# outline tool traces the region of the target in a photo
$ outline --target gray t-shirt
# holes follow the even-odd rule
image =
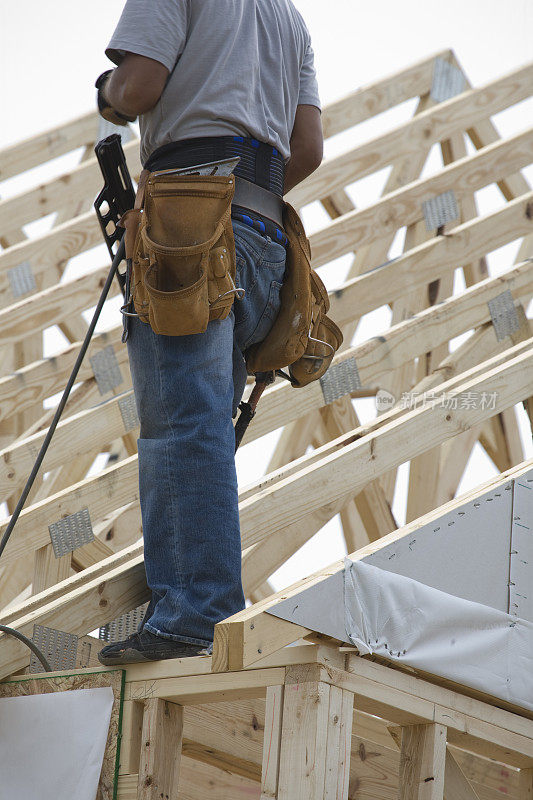
[[[286,160],[290,154],[289,142],[298,104],[309,104],[321,108],[314,66],[314,57],[308,30],[302,17],[290,0],[128,0],[106,52],[109,58],[118,64],[127,51],[154,59],[165,65],[171,73],[160,99],[153,109],[140,117],[142,163],[157,148],[169,142],[204,136],[250,136],[275,146]]]

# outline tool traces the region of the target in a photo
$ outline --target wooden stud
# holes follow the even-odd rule
[[[446,747],[446,726],[439,724],[402,726],[399,783],[399,800],[443,800]]]
[[[262,764],[261,787],[261,800],[278,800],[278,784],[281,749],[282,727],[284,696],[284,686],[274,686],[267,689]]]
[[[284,696],[279,779],[277,800],[323,800],[324,793],[328,731],[330,727],[329,712],[330,686],[320,681],[309,680],[308,669],[301,667],[290,671],[287,676]]]
[[[354,695],[350,692],[331,685],[328,724],[328,734],[326,752],[326,762],[324,796],[324,800],[348,800],[348,792],[349,786],[352,730],[353,718]]]
[[[122,734],[120,752],[120,772],[124,774],[134,774],[138,775],[139,771],[141,748],[144,710],[145,706],[144,701],[124,700],[123,708]]]
[[[460,767],[456,758],[460,758],[460,751],[454,748],[452,753],[448,748],[446,751],[444,777],[444,800],[480,800],[478,795]],[[399,726],[390,727],[389,725],[388,730],[400,750],[402,742],[402,728]],[[498,787],[505,789],[507,794],[507,787]]]
[[[183,718],[183,707],[155,697],[145,701],[143,719],[138,783],[137,800],[177,800],[178,794],[179,771],[182,748]]]

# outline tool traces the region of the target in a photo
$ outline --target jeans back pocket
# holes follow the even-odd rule
[[[269,332],[273,324],[280,309],[281,301],[280,294],[282,285],[279,281],[271,280],[267,302],[259,318],[256,326],[253,332],[243,344],[241,349],[245,350],[252,345],[263,340]]]

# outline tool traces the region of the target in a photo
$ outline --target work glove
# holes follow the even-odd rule
[[[96,80],[95,85],[98,91],[97,96],[98,111],[104,119],[116,125],[125,126],[129,123],[135,121],[136,117],[127,116],[119,112],[112,107],[107,100],[104,93],[105,86],[109,77],[113,70],[109,69],[101,74]]]

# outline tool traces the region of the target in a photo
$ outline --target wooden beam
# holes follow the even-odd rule
[[[357,704],[360,709],[377,715],[402,725],[437,724],[448,726],[447,737],[449,743],[478,754],[517,767],[529,766],[533,752],[533,739],[531,735],[531,720],[519,715],[421,679],[349,654],[346,672],[329,669],[330,677],[323,678],[332,684],[353,691],[357,696]],[[326,671],[319,667],[321,676],[327,675]]]
[[[275,765],[281,728],[280,710],[282,706],[283,686],[267,688],[266,701],[262,698],[241,701],[222,702],[184,707],[184,758],[200,756],[202,760],[196,762],[199,768],[214,753],[217,762],[227,773],[255,775],[255,781],[260,779],[261,765],[269,764],[262,794],[270,800],[277,790]],[[393,748],[387,732],[386,721],[355,709],[353,716],[353,732],[351,746],[351,766],[350,773],[352,794],[356,786],[361,796],[389,799],[394,796],[398,784],[399,750]],[[450,751],[455,757],[483,800],[492,800],[498,790],[510,800],[516,800],[518,788],[518,771],[451,746]],[[139,756],[127,754],[140,747],[143,704],[125,700],[124,711],[123,738],[121,748],[121,770],[125,773],[137,773]],[[133,727],[125,717],[138,716],[137,707],[141,708],[140,718]],[[445,800],[464,800],[460,794],[455,798],[450,794],[446,795],[446,781],[445,777]],[[128,732],[134,729],[138,732],[137,745]],[[151,665],[145,665],[146,673]]]
[[[92,111],[69,122],[60,124],[44,132],[4,148],[0,152],[0,182],[50,159],[55,158],[83,145],[94,142],[97,134],[99,117],[96,111]]]
[[[289,623],[284,623],[263,612],[265,608],[264,604],[260,604],[254,608],[241,613],[254,619],[254,631],[252,637],[247,627],[246,640],[244,636],[243,621],[238,615],[222,625],[217,626],[218,659],[214,662],[223,667],[227,662],[229,648],[237,655],[233,657],[257,660],[257,649],[266,648],[258,655],[267,654],[307,633],[306,629],[300,628]],[[141,585],[137,581],[137,565],[141,563],[141,551],[137,545],[123,554],[118,554],[125,559],[117,562],[112,559],[103,562],[103,568],[111,569],[111,574],[116,583],[117,599],[112,611],[107,609],[107,604],[99,609],[97,617],[90,622],[92,626],[83,631],[83,634],[108,620],[101,618],[109,613],[109,619],[112,619],[124,610],[128,610],[143,602],[146,591],[143,573]],[[246,509],[250,513],[257,504],[257,509],[261,508],[261,519],[268,518],[268,527],[274,531],[278,522],[276,518],[279,514],[265,514],[265,499],[270,496],[272,498],[283,493],[290,486],[294,486],[296,493],[293,500],[287,504],[282,502],[283,507],[298,505],[298,497],[302,495],[300,487],[311,475],[315,471],[316,467],[311,466],[311,472],[303,470],[302,474],[293,475],[284,481],[280,481],[271,488],[258,492],[256,497],[250,498],[253,504]],[[340,476],[344,476],[345,481],[347,477],[356,475],[363,486],[365,478],[357,467],[341,467],[337,470],[336,461],[352,457],[352,448],[357,453],[364,442],[364,438],[341,449],[339,454],[334,446],[332,453],[333,459],[325,459],[323,464],[319,465],[317,475],[320,485],[324,486],[324,480],[321,475],[333,466],[337,476],[336,481],[337,485]],[[511,388],[513,381],[511,373],[518,372],[521,378],[530,386],[531,382],[524,367],[524,355],[514,359],[506,358],[505,367],[497,366],[490,374],[497,375],[501,394],[500,398],[504,403],[508,398],[505,392],[512,392]],[[45,619],[41,624],[46,624],[50,614],[58,614],[59,623],[55,620],[55,626],[59,628],[64,624],[67,631],[76,620],[69,620],[69,607],[72,602],[77,608],[77,600],[66,591],[59,608],[55,608],[48,610],[46,606],[40,608],[36,606],[33,619]],[[246,541],[247,536],[267,535],[266,523],[262,522],[263,532],[255,525],[255,513],[243,515],[243,535]],[[91,593],[97,589],[91,579],[94,574],[88,569],[86,581],[79,585],[78,591],[83,597],[85,591],[90,599],[95,596]],[[407,418],[412,420],[435,411],[435,404],[430,404],[429,408],[424,408],[415,414],[411,413]],[[319,494],[303,493],[307,506],[309,496],[318,508],[323,501]],[[392,446],[384,445],[384,451],[388,453],[393,452],[398,459],[403,457],[396,444]],[[475,383],[471,381],[465,384],[457,384],[464,389],[471,389],[476,385],[480,388],[483,384],[486,390],[490,390],[489,384]],[[124,609],[123,601],[123,595],[130,599],[132,588],[136,599]],[[366,446],[361,449],[363,463],[372,465],[372,460],[367,457]],[[416,434],[410,435],[402,429],[402,440],[407,441],[418,438]],[[429,424],[423,428],[429,430],[434,436],[435,426]],[[386,426],[380,429],[381,435],[385,431],[389,434],[391,426]],[[9,658],[8,649],[12,645],[5,642],[4,651]],[[353,492],[357,490],[352,483],[347,492]],[[512,349],[516,352],[525,346],[520,345]],[[301,513],[297,510],[295,514],[295,518]],[[298,585],[296,592],[303,586]],[[291,507],[291,515],[295,509]],[[341,488],[341,494],[346,490]],[[116,564],[114,570],[111,564]],[[421,442],[416,441],[418,447]],[[332,502],[330,496],[327,501]],[[231,641],[231,648],[227,645]],[[16,667],[8,671],[13,672]],[[101,491],[101,483],[98,488]],[[340,487],[336,486],[337,492]],[[482,376],[486,377],[482,371]]]
[[[35,277],[48,272],[60,269],[73,257],[102,243],[102,234],[96,215],[92,212],[87,212],[74,219],[64,223],[39,236],[12,246],[0,253],[0,297],[4,306],[15,300],[8,278],[7,271],[25,261],[30,263]]]
[[[401,730],[401,745],[399,787],[399,800],[443,800],[444,790],[444,777],[446,750],[446,727],[441,724],[403,726]]]
[[[282,477],[272,485],[266,486],[240,504],[240,514],[244,546],[253,544],[326,503],[352,495],[383,471],[463,431],[529,395],[533,376],[533,346],[524,344],[508,350],[508,359],[502,367],[499,356],[484,363],[484,371],[469,379],[468,372],[464,377],[457,392],[485,392],[486,397],[494,398],[494,407],[459,409],[450,410],[444,407],[438,397],[433,401],[409,412],[399,420],[383,425],[374,435],[350,436],[342,446],[339,440],[324,451],[318,451],[308,458],[314,460],[318,454],[321,460],[306,467],[304,458],[297,473]],[[445,382],[439,388],[439,394],[450,390]]]
[[[94,196],[100,191],[102,183],[102,175],[96,158],[91,158],[64,175],[50,180],[41,186],[27,190],[15,196],[0,201],[0,224],[3,231],[10,231],[25,224],[41,218],[69,204]],[[132,178],[138,177],[141,170],[139,155],[139,143],[136,139],[124,145],[124,151]]]
[[[409,119],[392,130],[341,155],[324,162],[313,174],[288,194],[288,201],[297,207],[301,207],[318,198],[326,196],[337,190],[419,150],[444,140],[529,97],[533,80],[533,62],[481,87],[468,90],[453,98]]]
[[[56,559],[52,544],[48,543],[35,551],[34,562],[34,573],[32,590],[34,595],[41,592],[45,589],[56,584],[69,577],[71,570],[71,554],[69,553]]]
[[[447,724],[450,744],[515,767],[528,767],[531,763],[533,748],[530,719],[419,678],[349,654],[346,671],[333,665],[297,664],[283,668],[263,668],[218,675],[197,670],[197,674],[157,677],[158,671],[168,672],[168,665],[138,665],[146,676],[144,681],[126,681],[126,701],[154,697],[165,699],[182,698],[184,705],[201,703],[231,700],[231,695],[242,699],[249,691],[249,696],[263,687],[262,696],[268,686],[285,685],[282,725],[282,740],[290,725],[305,727],[304,719],[295,714],[287,718],[285,714],[287,708],[296,711],[300,694],[309,690],[316,706],[327,700],[327,707],[315,710],[304,704],[302,714],[310,713],[310,728],[314,726],[315,714],[325,718],[330,707],[331,686],[357,695],[357,710],[403,725]],[[295,741],[292,758],[282,742],[278,795],[281,800],[284,782],[290,783],[290,765],[298,756],[299,744]],[[209,664],[209,659],[198,658],[185,666],[192,673],[196,665]],[[309,732],[308,763],[312,768],[313,729]],[[242,754],[252,763],[255,759],[253,747]],[[317,764],[316,775],[325,775],[324,764]],[[216,740],[211,736],[206,748],[216,745]],[[180,673],[181,663],[176,661],[174,673]],[[322,756],[328,750],[324,746]],[[326,684],[329,689],[318,685]]]
[[[376,337],[336,355],[332,365],[355,360],[361,381],[367,387],[380,386],[390,370],[418,356],[428,348],[437,346],[472,327],[479,327],[491,319],[488,302],[503,291],[502,282],[507,280],[505,274],[475,285],[466,291],[442,303],[392,327],[380,337]],[[292,387],[286,384],[275,386],[265,394],[260,414],[253,422],[245,442],[264,434],[308,412],[326,405],[321,385],[317,382],[301,389],[295,397]],[[531,276],[533,272],[533,262],[526,262],[508,273],[508,286],[513,293],[517,302],[527,303],[531,295]],[[495,350],[498,345],[495,339]]]
[[[369,483],[353,500],[349,500],[341,512],[341,522],[348,552],[359,549],[355,546],[350,548],[350,543],[361,542],[363,536],[368,541],[373,541],[397,528],[397,525],[379,479]],[[330,441],[347,432],[359,428],[361,424],[349,397],[345,397],[323,408],[319,412],[324,422],[324,426]],[[352,504],[355,508],[355,514],[351,513]],[[351,522],[355,522],[355,528]]]
[[[446,191],[453,191],[459,201],[465,193],[476,191],[526,166],[533,161],[533,131],[530,130],[484,148],[475,154],[451,164],[435,175],[415,182],[388,195],[374,204],[345,215],[310,237],[313,255],[313,266],[317,268],[346,253],[378,239],[385,234],[422,219],[422,203]]]
[[[93,523],[101,520],[113,510],[138,499],[138,489],[135,489],[138,473],[137,456],[132,456],[107,469],[95,477],[87,478],[40,502],[23,510],[18,521],[17,535],[11,538],[4,552],[6,557],[3,566],[22,555],[28,547],[35,549],[44,545],[49,537],[48,526],[53,522],[77,512],[87,506]],[[6,522],[0,527],[5,530]]]
[[[320,681],[313,681],[306,666],[288,669],[285,684],[282,721],[277,800],[348,800],[349,761],[353,707],[353,694],[326,685]]]
[[[354,319],[355,314],[363,315],[405,294],[425,286],[433,280],[453,273],[458,263],[466,259],[473,260],[507,243],[533,232],[533,192],[528,193],[495,212],[454,227],[448,235],[433,238],[376,269],[349,280],[330,295],[331,315],[342,326]]]
[[[20,549],[29,547],[31,542],[34,547],[42,546],[45,542],[42,537],[49,523],[63,514],[72,513],[79,509],[82,496],[86,497],[86,502],[92,504],[96,519],[110,512],[112,502],[122,505],[135,499],[137,490],[134,486],[136,479],[136,466],[135,457],[131,457],[97,478],[90,478],[82,482],[83,488],[77,485],[75,489],[70,489],[51,498],[44,503],[27,509],[23,512],[19,521],[19,535],[17,539],[9,543],[4,554],[4,563],[22,554]],[[371,363],[378,363],[381,370],[388,370],[390,363],[385,360],[385,353],[391,353],[391,345],[384,336],[384,341],[375,341],[361,346],[361,350],[370,350],[372,354],[368,359]],[[461,295],[448,301],[451,307],[462,304],[479,308],[480,313],[479,322],[488,315],[486,299],[492,295],[483,294],[486,290],[483,284],[479,284],[467,291],[473,294],[479,293],[480,299],[478,307],[471,301],[468,305],[465,300],[465,295]],[[417,341],[422,341],[406,333],[419,322],[416,318],[399,326],[402,333],[400,341],[412,344]],[[443,308],[438,307],[425,313],[442,315],[441,330],[446,331],[445,335],[451,335],[452,328],[450,318],[445,315]],[[245,516],[248,511],[247,505],[256,503],[256,498],[248,500],[243,498],[241,505],[241,519],[244,527]],[[482,384],[479,378],[472,381],[471,391],[488,391]],[[113,481],[113,487],[107,495],[101,496],[101,480],[107,481],[110,486]],[[463,414],[468,413],[468,425],[475,424],[476,409],[467,409]],[[448,415],[450,419],[443,418],[441,436],[451,428],[447,423],[451,421],[453,415]],[[527,366],[528,362],[527,353],[522,357],[525,370],[523,377],[519,376],[517,367],[517,380],[522,380],[527,373]],[[365,358],[361,356],[358,360],[361,377],[366,377],[364,369]],[[350,447],[363,452],[365,441],[359,441]],[[253,541],[248,541],[245,535],[243,542],[244,546],[256,543],[262,536]],[[499,403],[511,402],[503,399],[506,392],[500,392]],[[492,416],[486,409],[482,409],[483,414],[482,419]],[[120,472],[122,479],[115,483],[115,472]],[[496,282],[496,288],[491,291],[501,290],[501,279]],[[309,392],[320,392],[320,387],[309,387]],[[262,525],[271,523],[271,517],[262,520]],[[512,396],[511,385],[507,389],[507,397]],[[375,356],[382,350],[384,357],[380,359]],[[271,487],[268,493],[277,492],[277,487]],[[443,438],[453,435],[453,427]],[[510,370],[513,362],[509,362],[504,369]],[[496,372],[490,379],[497,383]],[[383,425],[383,420],[391,417],[380,417],[380,424]],[[439,328],[434,324],[430,327],[434,331]],[[319,502],[314,508],[319,508],[324,502]],[[527,390],[523,388],[519,391],[527,394]],[[468,325],[475,318],[470,316]],[[337,458],[342,458],[342,453],[338,453]],[[285,520],[285,524],[296,520]],[[435,435],[435,431],[431,431],[426,434],[431,434]],[[532,265],[528,263],[527,267],[531,270]],[[514,350],[509,350],[510,358]],[[337,498],[329,497],[330,502]],[[371,474],[369,466],[366,473]],[[416,419],[412,418],[411,422],[416,423]],[[490,368],[490,360],[486,366]],[[394,438],[392,430],[390,438]],[[324,493],[324,486],[322,492],[321,498]],[[422,319],[425,315],[419,315]],[[25,537],[23,531],[27,531]],[[421,441],[420,436],[417,443]],[[375,469],[374,464],[371,471]],[[459,424],[464,425],[465,421]],[[494,282],[489,282],[493,286]],[[530,347],[526,343],[526,348]],[[380,436],[380,432],[375,435]],[[341,495],[336,499],[341,499]]]
[[[326,753],[326,762],[324,796],[324,800],[348,800],[352,732],[354,699],[353,693],[331,685],[330,692]]]
[[[306,508],[308,504],[307,498],[311,497],[315,506],[319,507],[323,502],[319,492],[302,495],[300,488],[315,472],[321,487],[325,485],[322,477],[328,469],[333,468],[337,476],[336,481],[336,493],[342,496],[343,492],[354,492],[358,489],[352,483],[354,476],[364,485],[365,480],[364,469],[359,470],[357,466],[345,468],[341,467],[338,473],[336,462],[350,460],[360,452],[363,463],[373,466],[372,461],[368,456],[366,448],[375,437],[370,436],[366,445],[364,437],[353,444],[348,444],[338,452],[338,445],[334,446],[332,452],[333,459],[323,459],[324,464],[313,465],[309,468],[280,481],[269,488],[258,492],[256,496],[250,498],[243,517],[243,536],[245,544],[248,537],[259,539],[268,534],[268,529],[273,531],[280,522],[278,513],[265,514],[263,504],[270,498],[272,499],[290,489],[292,495],[292,486],[297,493],[289,503],[282,503],[283,507],[290,508],[290,514],[294,513],[294,518],[298,518],[301,511],[293,506],[298,506],[298,497],[306,501]],[[285,644],[306,634],[308,630],[292,626],[291,623],[282,623],[269,615],[262,614],[260,626],[256,620],[253,628],[257,629],[251,638],[248,632],[246,642],[243,638],[243,629],[234,639],[234,632],[230,635],[229,631],[236,631],[236,624],[242,625],[240,618],[232,619],[226,632],[218,625],[219,659],[218,663],[223,664],[227,663],[228,653],[228,643],[231,639],[233,643],[231,649],[242,654],[246,643],[247,659],[253,654],[253,658],[257,659],[258,641],[262,642],[265,649],[265,654],[272,651]],[[513,390],[521,394],[522,389],[516,387],[512,388],[513,378],[517,372],[521,380],[528,381],[528,374],[525,365],[525,355],[512,359],[506,353],[505,360],[504,366],[498,365],[488,374],[494,377],[500,390],[500,401],[504,403],[508,401],[510,395],[514,399]],[[405,458],[398,448],[398,444],[390,445],[389,434],[396,432],[393,424],[379,429],[377,436],[387,433],[383,440],[389,443],[384,445],[384,450],[387,454],[394,453],[396,458]],[[129,591],[130,581],[130,568],[129,564],[118,569],[116,575],[117,585],[123,582],[122,591]],[[406,420],[417,421],[427,415],[435,412],[437,406],[433,403],[415,413],[407,415]],[[491,384],[482,382],[478,377],[477,382],[473,381],[455,384],[465,390],[471,390],[476,386],[481,390],[490,391]],[[402,441],[417,440],[415,445],[420,446],[421,437],[416,434],[410,435],[402,429]],[[344,480],[351,477],[350,486],[347,490],[341,487],[339,493],[339,476],[344,476]],[[130,553],[130,559],[140,558],[140,548],[134,548]],[[264,521],[260,525],[255,523],[255,510],[261,508],[260,518]],[[435,425],[428,424],[424,429],[431,431],[431,436],[435,436]],[[252,609],[252,613],[260,616],[263,609],[261,605]],[[448,425],[449,420],[444,420],[444,430],[446,434],[450,433]],[[121,613],[120,608],[116,608],[111,615],[111,619]],[[523,349],[525,345],[519,345],[509,353],[518,352]],[[113,480],[114,485],[118,483],[120,491],[124,490],[123,482]],[[102,492],[101,483],[94,487],[98,495]],[[65,611],[71,601],[69,597],[65,597]],[[28,527],[31,532],[30,537],[35,535],[33,525]],[[320,460],[319,455],[315,454],[312,458]],[[487,377],[485,373],[481,372],[482,379]],[[79,503],[80,497],[73,494],[76,498]],[[329,497],[327,502],[331,502],[333,497]],[[10,546],[20,546],[20,542]],[[485,416],[491,413],[484,410]],[[241,514],[245,506],[241,505]],[[527,347],[525,353],[526,357],[528,353]],[[443,384],[444,390],[448,384]],[[3,557],[7,557],[7,550]],[[222,652],[222,661],[219,660]],[[134,602],[130,608],[135,607]],[[263,520],[268,519],[268,524]],[[264,617],[269,617],[265,622]],[[436,440],[432,438],[432,444]],[[96,502],[102,502],[101,498]],[[86,579],[90,582],[90,576]],[[371,446],[374,450],[376,445]],[[486,368],[486,363],[482,369]],[[479,421],[475,419],[473,423]],[[139,600],[137,605],[143,600]],[[498,411],[497,407],[493,410]]]
[[[46,328],[63,321],[67,316],[77,314],[96,304],[109,270],[107,266],[92,271],[78,278],[48,287],[42,291],[24,298],[0,311],[0,346],[15,343],[28,336],[35,335]],[[118,283],[113,283],[109,296],[113,297],[119,293]]]
[[[157,697],[184,705],[217,702],[217,700],[240,700],[264,696],[266,689],[270,686],[282,685],[285,677],[285,669],[280,667],[244,671],[215,675],[211,673],[173,678],[162,678],[155,682],[151,679],[127,682],[125,698],[129,700],[139,700]]]
[[[453,754],[458,758],[461,752],[453,747],[452,752],[447,749],[445,757],[444,780],[444,800],[479,800],[479,796],[474,789],[462,770]],[[400,750],[402,746],[402,736],[404,731],[406,732],[410,729],[397,726],[387,728],[389,732]],[[508,787],[497,787],[504,789],[506,794],[508,794]],[[399,762],[401,767],[402,761]]]
[[[0,378],[0,419],[5,419],[23,409],[29,408],[61,390],[66,382],[78,355],[81,344],[79,341],[57,355],[46,358],[22,368],[13,374]],[[108,346],[113,346],[115,355],[123,376],[127,359],[127,351],[120,343],[121,329],[117,327],[94,337],[89,347],[87,355],[79,370],[79,381],[94,377],[94,372],[89,359]]]
[[[284,697],[284,686],[275,686],[267,688],[263,744],[261,783],[261,800],[278,800],[278,793],[279,769],[281,753],[282,729]]]
[[[231,798],[238,800],[259,800],[259,791],[258,784],[248,779],[229,774],[225,769],[221,769],[209,764],[204,764],[183,756],[180,771],[180,782],[179,787],[180,797],[184,800],[205,800],[207,791],[209,800],[227,800]],[[138,774],[120,774],[118,781],[118,800],[137,800],[137,794]]]
[[[391,327],[410,318],[428,306],[429,297],[428,284],[396,299],[392,302],[392,310]],[[396,398],[401,397],[403,392],[410,390],[415,382],[415,365],[413,361],[407,360],[396,368],[392,368],[380,384],[380,389],[387,391]],[[421,220],[406,228],[404,246],[404,252],[412,249],[430,238],[428,231]],[[397,467],[381,476],[379,481],[386,499],[391,506],[393,502],[396,487]],[[411,491],[413,482],[412,461],[409,473],[408,491]],[[419,366],[426,363],[426,353],[420,355],[418,362]]]
[[[159,800],[163,798],[170,800],[178,800],[178,787],[182,744],[183,722],[183,708],[165,700],[154,698],[145,701],[142,727],[140,763],[138,781],[137,800]]]
[[[132,389],[124,393],[64,419],[59,424],[44,463],[44,468],[49,471],[58,467],[73,459],[83,456],[91,446],[101,448],[110,443],[119,436],[128,433],[121,412],[121,404],[134,402]],[[0,453],[0,497],[7,496],[23,483],[33,464],[35,456],[45,437],[45,431],[41,431],[15,443]]]
[[[450,60],[451,50],[443,50],[409,67],[361,88],[325,107],[323,111],[323,128],[325,138],[333,136],[411,98],[429,93],[431,87],[436,59]]]
[[[439,488],[442,445],[410,461],[406,517],[406,522],[414,519],[436,506]],[[453,295],[454,275],[448,274],[427,285],[424,305],[433,306]],[[449,343],[445,341],[439,347],[427,351],[417,364],[417,381],[430,374],[434,369],[449,353]],[[443,163],[447,165],[467,155],[463,132],[454,134],[440,145]],[[463,223],[477,214],[474,196],[465,195],[462,199],[460,211],[461,215],[460,219]],[[472,266],[464,265],[465,279],[467,274],[479,281],[489,276],[487,270],[483,275],[479,274],[479,270]],[[424,236],[428,236],[424,226]]]
[[[379,240],[358,249],[349,270],[348,277],[352,278],[385,261],[396,232],[390,232]],[[419,151],[395,163],[382,191],[382,196],[419,177],[428,153],[428,148],[421,148]],[[333,217],[348,213],[355,208],[349,196],[341,189],[321,201],[328,213]],[[355,298],[350,307],[350,323],[344,326],[333,308],[333,314],[343,330],[344,344],[339,352],[347,348],[353,339],[359,319],[354,319],[353,308],[360,309],[359,298]],[[358,521],[358,511],[353,505],[344,510],[344,521],[347,526],[347,533],[351,538],[355,538],[355,530],[351,533],[348,529],[353,520],[357,527]],[[433,103],[427,92],[420,98],[415,111],[415,115],[427,109]],[[297,424],[291,434],[293,438],[299,429],[301,437],[300,444],[303,453],[308,439],[301,424]],[[284,431],[277,445],[276,452],[281,448],[288,433]],[[341,293],[334,293],[332,297],[333,303],[342,296]]]
[[[140,547],[134,546],[123,550],[102,562],[31,598],[9,614],[13,625],[31,639],[34,623],[80,635],[84,635],[98,627],[135,608],[149,599],[142,555],[138,555]],[[0,678],[13,673],[29,663],[28,649],[15,639],[1,634],[0,639]],[[122,580],[125,573],[128,580]]]
[[[247,592],[251,592],[264,578],[273,572],[327,522],[338,513],[342,514],[351,507],[350,501],[336,503],[329,503],[314,513],[306,516],[256,545],[243,552],[243,580]],[[477,362],[490,356],[493,349],[493,336],[491,330],[485,330],[472,336],[467,343],[462,345],[437,368],[434,373],[412,389],[414,393],[434,390],[443,381],[444,377],[458,374]],[[362,511],[364,519],[364,504],[367,500],[367,495],[373,483],[365,487],[365,494],[357,495],[358,506]],[[366,545],[368,541],[358,541],[348,550],[352,552]],[[375,427],[362,426],[367,432],[378,429],[380,422],[379,416],[375,422]],[[448,497],[443,497],[440,504],[452,499],[455,491]],[[374,540],[385,532],[381,530],[375,532]],[[450,441],[454,442],[467,434],[460,434]],[[242,499],[252,495],[253,491],[242,494]],[[369,534],[374,533],[369,526]]]
[[[453,236],[444,237],[445,243],[434,241],[438,248],[419,248],[391,265],[357,279],[341,293],[332,298],[332,316],[341,323],[353,317],[354,302],[363,313],[386,302],[387,296],[402,293],[398,276],[403,276],[404,287],[408,274],[411,285],[418,274],[421,282],[434,278],[439,264],[452,269],[466,246],[468,258],[474,257],[472,248],[479,253],[485,251],[485,245],[490,248],[499,246],[509,239],[522,234],[533,227],[533,215],[528,213],[529,204],[533,202],[533,193],[495,215],[490,215],[481,221],[455,229]],[[16,409],[29,406],[36,399],[35,392],[59,371],[58,379],[49,385],[48,391],[52,393],[60,388],[70,369],[77,352],[77,345],[73,345],[69,350],[51,360],[38,363],[25,369],[21,376],[9,377],[0,380],[0,415],[12,413]],[[107,334],[101,346],[111,343],[119,345],[120,331],[118,327]],[[21,378],[28,393],[31,386],[31,395],[25,398],[21,388]],[[371,287],[380,284],[379,294],[373,296]],[[119,346],[116,351],[118,357],[122,354],[126,358],[125,350]],[[507,232],[502,240],[502,230]],[[425,271],[429,264],[429,274]],[[95,347],[100,337],[96,337]],[[256,422],[263,417],[263,413]]]
[[[500,138],[500,134],[491,119],[487,118],[467,129],[467,133],[475,147],[479,149],[489,144],[494,142]],[[528,183],[522,174],[519,172],[508,177],[498,184],[506,200],[512,199],[530,188]],[[450,63],[455,66],[463,73],[465,80],[465,86],[470,89],[472,85],[464,71],[459,61],[455,52],[451,50],[450,55]]]

